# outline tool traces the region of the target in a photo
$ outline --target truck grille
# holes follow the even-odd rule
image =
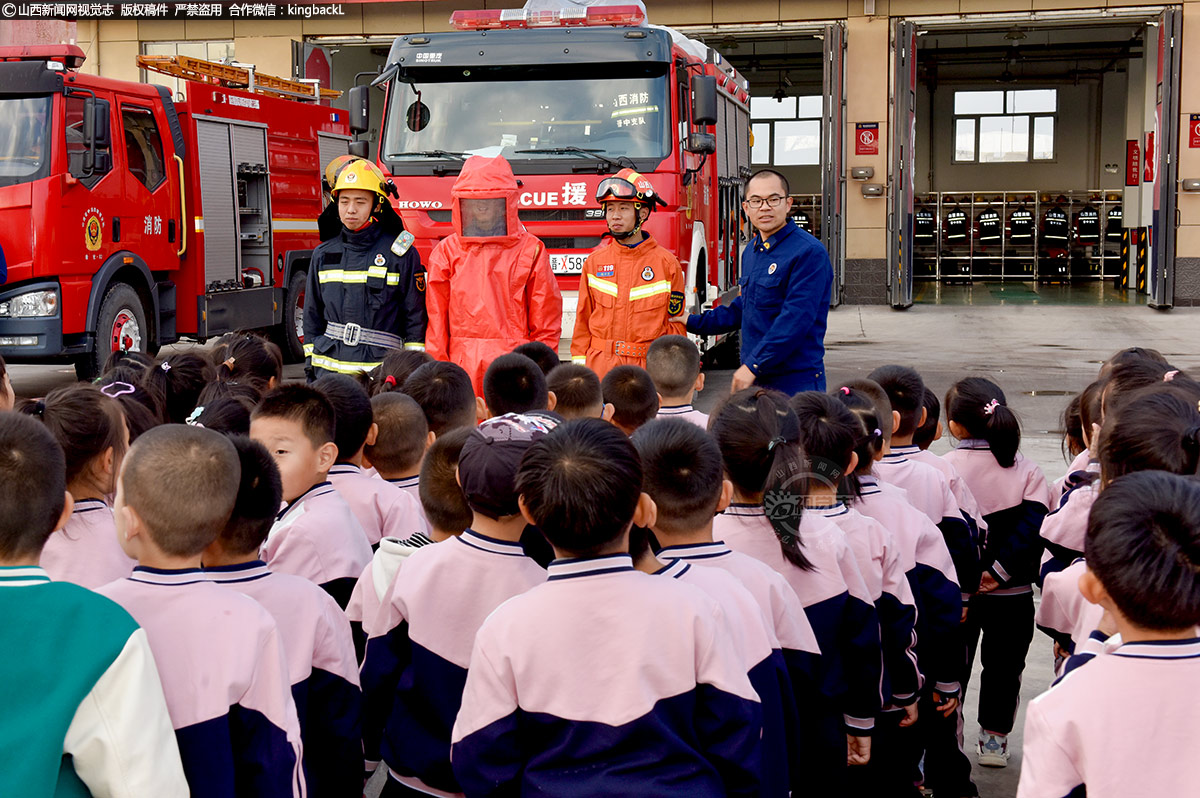
[[[600,237],[546,237],[542,236],[541,240],[547,249],[565,249],[588,250],[593,249],[600,244]]]

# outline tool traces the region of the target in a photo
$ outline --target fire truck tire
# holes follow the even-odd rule
[[[307,282],[307,273],[303,271],[294,271],[288,284],[282,325],[276,328],[274,337],[284,356],[285,362],[292,363],[302,362],[304,358],[302,328],[303,303]]]
[[[82,380],[91,380],[98,376],[111,352],[121,349],[149,352],[151,344],[151,331],[148,325],[142,299],[136,290],[124,283],[116,283],[109,287],[101,303],[97,318],[96,343],[93,351],[78,357],[75,362],[77,377]]]
[[[703,355],[703,363],[705,368],[715,370],[723,370],[736,369],[740,364],[740,329],[727,335],[718,343],[708,346]]]

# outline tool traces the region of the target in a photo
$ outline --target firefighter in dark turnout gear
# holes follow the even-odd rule
[[[389,349],[404,348],[423,349],[427,322],[425,303],[425,274],[411,234],[406,232],[386,196],[395,190],[374,165],[364,159],[347,159],[344,155],[330,164],[326,176],[331,186],[340,229],[315,249],[308,276],[303,319],[306,372],[312,379],[327,373],[353,374],[378,367]]]

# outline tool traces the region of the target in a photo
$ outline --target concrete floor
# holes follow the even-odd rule
[[[1074,301],[1048,306],[1026,302],[949,303],[953,290],[959,291],[958,300],[971,299],[960,287],[942,287],[948,304],[919,306],[900,312],[877,306],[841,306],[829,314],[826,363],[830,386],[852,377],[864,377],[879,364],[898,363],[917,367],[931,388],[941,394],[956,380],[965,375],[985,376],[1000,384],[1023,423],[1022,451],[1041,466],[1049,479],[1058,478],[1068,463],[1062,453],[1060,415],[1070,396],[1091,382],[1102,360],[1121,348],[1134,345],[1159,349],[1177,367],[1200,375],[1200,309],[1177,309],[1164,313],[1116,301],[1103,301],[1108,292],[1102,289],[1089,301],[1086,292],[1074,292]],[[1009,746],[1013,754],[1010,767],[1000,770],[976,768],[975,779],[984,798],[1007,798],[1015,795],[1020,765],[1020,746],[1023,708]],[[52,387],[75,380],[70,367],[14,365],[9,367],[18,395],[41,396]],[[1023,687],[1023,702],[1045,690],[1052,677],[1049,639],[1038,633],[1030,650]],[[731,371],[713,371],[707,376],[707,388],[695,401],[700,410],[709,409],[728,389]],[[967,695],[965,734],[969,745],[979,731],[974,720],[977,693],[973,688]],[[945,438],[934,445],[934,451],[947,451],[951,442]],[[289,366],[286,376],[301,377],[299,366]],[[994,301],[993,288],[972,286],[971,296],[985,288]],[[172,350],[190,348],[193,344],[181,344]]]

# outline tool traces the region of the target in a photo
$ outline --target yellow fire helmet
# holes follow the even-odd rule
[[[336,184],[337,176],[344,167],[358,158],[349,154],[339,156],[330,161],[325,168],[324,173],[324,186],[326,191],[332,191],[333,186]]]
[[[357,158],[344,164],[336,173],[336,178],[333,184],[332,193],[335,198],[340,190],[353,189],[368,191],[377,194],[381,202],[386,200],[388,194],[385,175],[372,163],[362,158]],[[329,165],[334,167],[336,160]]]

